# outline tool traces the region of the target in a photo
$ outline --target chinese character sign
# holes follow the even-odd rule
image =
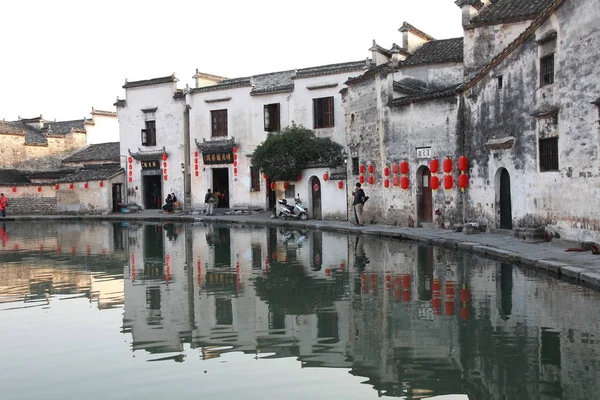
[[[421,148],[416,148],[416,157],[419,158],[431,158],[432,156],[431,147],[419,147]]]
[[[233,163],[234,158],[232,152],[221,152],[217,153],[203,153],[203,158],[204,164],[228,164]]]
[[[153,160],[149,161],[143,161],[141,162],[141,166],[143,170],[160,169],[160,162],[157,160]]]

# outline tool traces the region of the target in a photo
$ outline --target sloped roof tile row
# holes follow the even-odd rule
[[[70,163],[75,163],[97,161],[110,161],[119,162],[120,158],[120,142],[111,142],[109,143],[102,143],[90,145],[83,149],[79,150],[67,158],[63,159],[63,162]]]
[[[547,7],[551,5],[554,0],[495,0],[488,5],[482,8],[478,14],[472,19],[470,25],[466,28],[473,28],[478,26],[514,22],[533,19],[537,18]]]

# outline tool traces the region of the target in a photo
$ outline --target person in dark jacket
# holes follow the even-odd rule
[[[353,203],[354,213],[356,221],[355,224],[360,226],[364,225],[364,214],[363,209],[366,197],[364,191],[361,187],[361,183],[356,183],[355,189],[352,194],[354,198]]]

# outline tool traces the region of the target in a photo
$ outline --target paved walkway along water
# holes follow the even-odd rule
[[[299,229],[304,228],[338,232],[348,234],[360,234],[387,237],[403,240],[411,240],[468,251],[487,257],[504,260],[512,264],[525,266],[547,271],[556,276],[600,290],[600,255],[594,255],[591,251],[579,252],[566,252],[564,248],[549,242],[529,243],[510,235],[494,233],[484,233],[468,235],[464,233],[435,228],[414,228],[385,225],[376,225],[356,226],[346,221],[330,221],[310,220],[304,221],[271,219],[271,213],[267,212],[244,215],[216,215],[212,216],[180,214],[164,214],[154,210],[130,214],[120,213],[105,215],[75,216],[54,215],[50,216],[7,216],[5,220],[23,221],[28,220],[138,220],[194,222],[216,222],[237,225],[282,226]]]

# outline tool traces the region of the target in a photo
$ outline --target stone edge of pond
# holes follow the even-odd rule
[[[553,260],[548,260],[525,256],[517,252],[513,252],[471,241],[440,237],[434,233],[416,231],[412,233],[394,231],[395,227],[343,225],[347,221],[310,221],[285,220],[256,217],[245,220],[232,216],[220,216],[210,217],[184,214],[158,215],[154,216],[139,214],[111,214],[109,215],[50,215],[44,216],[36,215],[9,217],[2,219],[6,221],[67,220],[122,220],[168,222],[213,223],[222,223],[240,226],[273,226],[310,229],[348,234],[355,234],[385,237],[394,239],[416,241],[473,253],[489,258],[527,267],[547,273],[553,277],[561,279],[567,282],[581,285],[600,291],[600,273],[594,269]]]

